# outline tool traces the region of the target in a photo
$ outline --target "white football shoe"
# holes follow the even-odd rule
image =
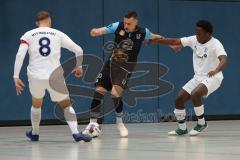
[[[117,123],[117,127],[119,131],[120,135],[120,137],[127,137],[128,135],[128,130],[125,126],[124,123]]]

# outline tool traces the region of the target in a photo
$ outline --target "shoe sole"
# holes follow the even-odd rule
[[[90,142],[92,140],[87,140],[82,138],[78,140],[74,140],[77,142],[83,141],[86,142]]]
[[[30,136],[26,134],[26,137],[29,138],[30,141],[35,142],[39,141],[39,139],[36,140],[31,138]]]
[[[189,136],[196,136],[205,131],[208,127],[208,126],[207,124],[206,128],[205,128],[200,132],[199,132],[196,134],[190,134],[190,133],[189,131]]]
[[[168,136],[184,136],[188,134],[189,133],[186,133],[181,135],[175,134],[168,134]]]

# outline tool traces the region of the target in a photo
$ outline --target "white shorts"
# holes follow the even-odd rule
[[[29,87],[31,95],[35,98],[40,99],[44,97],[45,95],[46,89],[49,93],[52,101],[57,102],[59,102],[66,99],[69,95],[66,85],[64,84],[65,85],[60,87],[63,88],[64,88],[64,92],[62,93],[55,90],[50,86],[49,82],[50,81],[46,79],[40,80],[42,79],[28,78],[29,83]]]
[[[208,96],[219,88],[222,82],[222,79],[218,78],[214,76],[215,77],[211,77],[199,78],[194,77],[183,86],[182,88],[191,95],[192,92],[200,83],[205,85],[206,86],[208,91],[207,95],[204,95],[207,97]]]

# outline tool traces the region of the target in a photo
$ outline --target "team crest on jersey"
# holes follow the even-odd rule
[[[207,54],[208,48],[204,48],[204,57],[207,58]]]
[[[209,48],[204,48],[204,52],[207,53],[208,49]]]
[[[125,31],[124,30],[120,30],[119,34],[122,36],[126,35],[125,34]]]
[[[141,34],[136,34],[136,39],[141,39]]]

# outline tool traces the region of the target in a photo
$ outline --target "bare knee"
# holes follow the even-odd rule
[[[111,95],[115,97],[121,97],[122,94],[124,90],[123,88],[117,85],[114,85],[112,88]]]
[[[32,104],[34,108],[40,108],[41,107],[43,102],[43,98],[39,99],[32,97]]]
[[[69,97],[65,99],[59,102],[58,101],[59,106],[63,108],[67,108],[67,107],[71,106],[71,101]]]
[[[194,99],[192,100],[196,99],[200,99],[202,97],[202,93],[199,91],[192,91],[191,95],[191,99]]]
[[[180,109],[184,108],[185,101],[184,100],[181,96],[177,96],[175,99],[175,108]]]
[[[181,90],[175,100],[175,108],[179,109],[183,109],[184,107],[184,105],[186,102],[187,101],[190,99],[191,95],[187,92],[185,90]]]
[[[106,92],[107,94],[107,90],[104,88],[100,86],[97,86],[96,89],[96,91],[104,95]]]
[[[191,99],[193,100],[197,100],[201,99],[204,95],[206,95],[208,91],[207,87],[203,84],[200,84],[199,86],[194,89],[191,93]]]

